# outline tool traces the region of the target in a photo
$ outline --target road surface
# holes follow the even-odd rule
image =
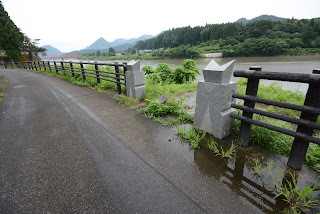
[[[218,181],[201,174],[192,160],[188,146],[180,144],[170,129],[163,127],[135,111],[120,107],[114,99],[115,93],[98,94],[93,90],[73,85],[62,79],[35,72],[24,70],[0,70],[0,75],[4,75],[9,80],[3,101],[0,105],[0,213],[255,213],[259,211],[242,198],[233,193]]]

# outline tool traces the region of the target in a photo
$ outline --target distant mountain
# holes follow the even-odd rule
[[[86,53],[84,54],[94,53],[98,50],[100,50],[100,52],[108,52],[110,47],[114,48],[116,52],[123,52],[132,47],[139,41],[149,39],[155,37],[151,35],[142,35],[141,37],[128,39],[119,38],[109,43],[108,41],[101,37],[92,44],[84,49],[70,52],[70,53],[67,54],[79,54]]]
[[[59,50],[56,48],[49,45],[44,45],[46,46],[41,46],[47,50],[46,53],[48,55],[56,55],[60,56],[64,54],[64,53]]]
[[[94,43],[84,49],[91,49],[95,50],[104,49],[108,49],[110,47],[109,42],[104,39],[105,38],[100,37],[99,39],[94,42]]]
[[[114,47],[112,48],[126,44],[130,46],[132,44],[133,47],[138,41],[149,39],[155,37],[151,35],[143,35],[137,38],[125,39],[121,38],[117,39],[110,43],[110,47]]]
[[[256,17],[252,19],[241,18],[236,21],[236,23],[240,23],[245,24],[256,21],[257,20],[265,20],[280,21],[285,21],[286,19],[287,18],[283,18],[271,15],[262,15],[257,17]]]

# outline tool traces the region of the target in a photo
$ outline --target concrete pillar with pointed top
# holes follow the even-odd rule
[[[136,99],[141,99],[146,93],[145,80],[144,76],[144,72],[140,71],[140,63],[139,59],[138,61],[131,60],[127,65],[126,78],[126,92],[128,97],[132,97]]]
[[[217,64],[213,59],[203,70],[204,80],[198,83],[195,114],[194,117],[194,126],[213,135],[215,138],[221,139],[231,134],[232,129],[232,125],[233,119],[228,116],[235,110],[230,106],[234,101],[231,95],[236,92],[237,88],[237,83],[229,81],[233,72],[234,60],[221,66]]]

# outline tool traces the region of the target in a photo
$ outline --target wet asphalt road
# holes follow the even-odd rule
[[[198,170],[185,154],[168,141],[172,141],[172,131],[154,123],[137,112],[122,108],[112,98],[113,94],[98,94],[91,89],[78,87],[56,77],[51,77],[40,73],[22,70],[0,70],[0,74],[4,75],[9,81],[3,101],[0,105],[0,213],[256,213],[255,209],[249,207],[247,203],[211,179],[199,174]]]

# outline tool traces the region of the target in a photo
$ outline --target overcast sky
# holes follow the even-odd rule
[[[242,17],[249,19],[265,14],[288,18],[294,17],[299,19],[320,17],[320,0],[222,0],[218,1],[212,0],[163,0],[159,1],[151,0],[64,0],[2,0],[3,5],[11,18],[20,29],[32,39],[40,39],[40,45],[51,45],[64,52],[82,49],[91,44],[101,36],[110,42],[118,38],[136,38],[144,34],[156,35],[162,31],[177,27],[202,25],[220,23],[233,22]]]

